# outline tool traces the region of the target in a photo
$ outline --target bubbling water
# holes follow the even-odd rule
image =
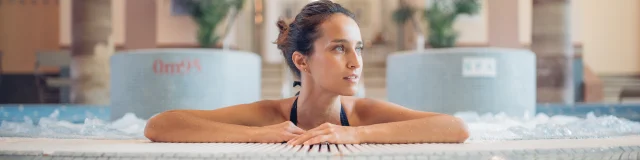
[[[480,115],[474,112],[460,112],[453,115],[463,120],[467,125],[470,134],[469,141],[523,140],[542,139],[566,139],[603,138],[630,135],[640,135],[640,123],[631,121],[613,116],[603,116],[597,117],[592,113],[588,113],[585,118],[559,115],[550,117],[545,114],[539,114],[534,117],[524,117],[522,118],[510,117],[503,113],[495,114],[486,114]],[[0,125],[0,137],[19,137],[73,139],[146,139],[144,136],[144,130],[147,120],[141,119],[132,113],[127,113],[121,118],[111,122],[106,122],[97,118],[86,118],[83,123],[73,123],[66,121],[58,120],[59,112],[57,110],[47,117],[40,118],[36,124],[30,117],[25,117],[23,122],[17,122],[3,121]],[[411,128],[409,132],[414,132]]]
[[[59,115],[59,111],[55,110],[52,114],[47,117],[40,118],[36,126],[29,117],[25,117],[23,122],[15,122],[3,121],[0,125],[0,137],[27,137],[50,138],[55,138],[66,139],[70,138],[91,139],[144,139],[143,132],[147,121],[137,117],[132,113],[127,113],[121,118],[110,123],[104,122],[103,120],[96,118],[86,118],[83,123],[79,124],[57,119]]]
[[[547,139],[575,139],[598,138],[603,138],[632,135],[640,135],[640,123],[631,121],[613,116],[604,116],[598,117],[592,112],[588,113],[585,118],[570,116],[558,115],[550,117],[545,114],[539,114],[532,118],[527,117],[521,118],[509,117],[503,113],[495,114],[488,114],[480,115],[474,112],[460,112],[453,115],[464,120],[467,124],[470,135],[469,140],[524,140]]]

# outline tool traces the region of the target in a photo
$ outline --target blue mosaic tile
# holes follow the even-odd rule
[[[593,112],[595,116],[599,116],[612,115],[618,117],[623,118],[634,121],[640,121],[640,104],[577,104],[573,105],[551,104],[539,104],[537,107],[537,113],[544,113],[550,116],[557,115],[562,115],[575,116],[584,118],[589,112]]]
[[[23,122],[25,116],[37,123],[40,118],[49,116],[57,109],[59,113],[58,119],[68,121],[74,123],[82,123],[85,118],[97,118],[106,121],[110,121],[110,109],[108,106],[100,105],[86,105],[64,104],[0,104],[0,121],[4,121]],[[601,116],[610,115],[634,121],[640,121],[640,104],[577,104],[573,105],[553,104],[539,104],[537,107],[537,113],[544,113],[550,116],[559,115],[575,116],[584,118],[589,112],[593,112],[595,116]]]
[[[105,106],[83,105],[62,105],[58,104],[54,105],[40,104],[35,105],[33,104],[24,105],[18,104],[0,104],[0,121],[24,122],[25,117],[29,117],[34,123],[38,123],[39,118],[48,117],[53,114],[57,109],[58,113],[57,119],[67,121],[74,123],[80,123],[84,122],[85,118],[97,118],[103,120],[109,120],[110,112],[109,108]]]

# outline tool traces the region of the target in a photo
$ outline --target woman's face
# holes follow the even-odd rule
[[[363,47],[363,44],[358,24],[351,18],[343,14],[333,14],[319,26],[320,37],[313,43],[313,53],[309,58],[308,62],[310,75],[316,84],[325,89],[340,95],[351,96],[357,92],[357,85],[361,77],[363,63],[361,55]]]

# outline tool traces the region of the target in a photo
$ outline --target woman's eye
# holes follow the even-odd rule
[[[337,49],[336,50],[340,52],[344,52],[344,47],[343,46],[339,46],[335,48]]]
[[[361,53],[363,49],[363,47],[357,47],[356,50],[357,53]]]

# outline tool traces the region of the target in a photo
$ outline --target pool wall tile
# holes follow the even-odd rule
[[[87,105],[65,104],[0,104],[0,121],[24,122],[25,117],[29,117],[34,123],[38,122],[40,118],[48,117],[57,110],[59,115],[57,116],[58,120],[63,120],[75,123],[82,123],[87,118],[97,118],[106,121],[110,121],[110,110],[108,106],[104,105]],[[640,122],[640,104],[576,104],[572,105],[554,104],[538,104],[536,108],[537,113],[544,113],[550,116],[559,115],[575,116],[583,118],[590,112],[593,112],[595,116],[599,116],[612,115],[618,117]]]

